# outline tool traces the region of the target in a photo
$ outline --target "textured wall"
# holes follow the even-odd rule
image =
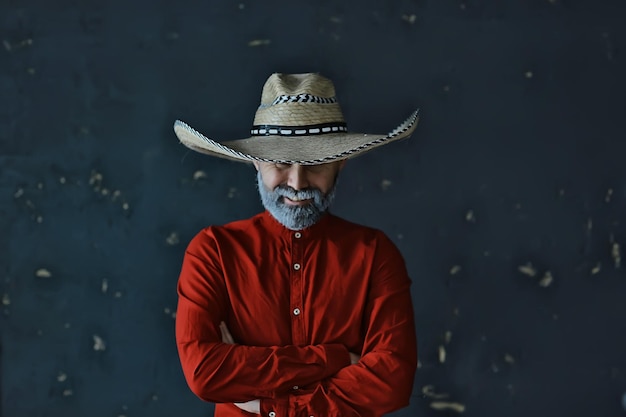
[[[180,370],[173,337],[176,280],[185,245],[200,228],[249,216],[260,210],[251,167],[189,153],[171,132],[174,119],[183,119],[215,139],[246,137],[264,80],[272,72],[319,71],[333,79],[351,130],[387,132],[419,105],[423,117],[415,137],[352,160],[343,172],[334,213],[385,230],[402,249],[413,279],[421,363],[410,407],[396,414],[407,417],[457,414],[432,408],[433,394],[449,394],[444,400],[465,405],[465,416],[615,416],[623,414],[622,396],[626,389],[626,274],[618,265],[626,244],[624,143],[626,6],[623,1],[532,0],[528,1],[308,1],[304,2],[150,1],[1,1],[0,6],[0,305],[2,416],[207,416],[213,409],[190,394]]]

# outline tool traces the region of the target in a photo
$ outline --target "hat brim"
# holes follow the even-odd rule
[[[344,133],[333,133],[320,135],[302,136],[257,136],[236,140],[220,142],[208,138],[180,120],[175,121],[174,130],[181,143],[192,150],[213,156],[249,163],[256,161],[265,162],[310,165],[328,163],[333,161],[352,158],[383,145],[409,137],[414,132],[419,120],[419,110],[416,110],[412,115],[388,134]]]

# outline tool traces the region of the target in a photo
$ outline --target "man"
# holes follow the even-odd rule
[[[410,136],[418,121],[417,112],[388,135],[370,135],[348,132],[331,81],[317,74],[274,74],[266,81],[250,138],[223,142],[212,141],[178,120],[174,130],[182,143],[195,151],[254,164],[257,171],[258,188],[266,211],[249,219],[205,228],[192,239],[185,253],[178,285],[179,300],[176,321],[176,338],[183,371],[191,390],[203,400],[216,403],[215,417],[258,415],[269,417],[379,416],[408,405],[416,369],[416,341],[409,278],[399,249],[380,231],[348,222],[329,213],[339,174],[348,159],[374,148]]]

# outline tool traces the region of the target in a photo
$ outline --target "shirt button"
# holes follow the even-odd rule
[[[298,315],[302,312],[301,311],[299,308],[296,308],[293,310],[293,314],[297,316]]]
[[[298,390],[299,388],[298,384],[297,386],[296,384],[294,387],[293,385],[293,390]]]
[[[295,263],[293,266],[295,270],[299,270],[301,267],[302,266],[298,263]]]
[[[270,411],[268,414],[269,417],[275,417],[276,415],[277,414],[273,411]]]
[[[296,232],[295,234],[295,238],[299,238],[298,239],[302,237],[300,236],[302,236],[300,232]]]

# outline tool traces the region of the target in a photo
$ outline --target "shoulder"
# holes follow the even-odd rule
[[[258,227],[261,221],[261,213],[246,219],[237,220],[221,225],[210,225],[202,229],[197,235],[203,235],[216,236],[232,234],[243,233],[249,231],[249,229]]]
[[[332,218],[332,230],[343,239],[355,242],[360,242],[365,244],[372,245],[377,248],[395,248],[395,245],[385,232],[380,229],[353,222],[331,214]]]
[[[339,244],[337,246],[349,247],[362,255],[362,260],[368,262],[372,272],[377,278],[384,281],[388,279],[400,279],[400,277],[408,277],[406,269],[405,259],[397,246],[389,237],[385,232],[379,229],[351,222],[336,216],[333,220],[337,225],[333,225],[333,230],[339,230],[343,245]]]
[[[247,219],[238,220],[221,225],[209,225],[200,230],[191,240],[188,246],[187,251],[193,252],[199,249],[203,252],[204,250],[209,249],[217,250],[221,245],[226,244],[230,241],[234,241],[249,233],[251,229],[258,229],[260,222],[260,214]]]

